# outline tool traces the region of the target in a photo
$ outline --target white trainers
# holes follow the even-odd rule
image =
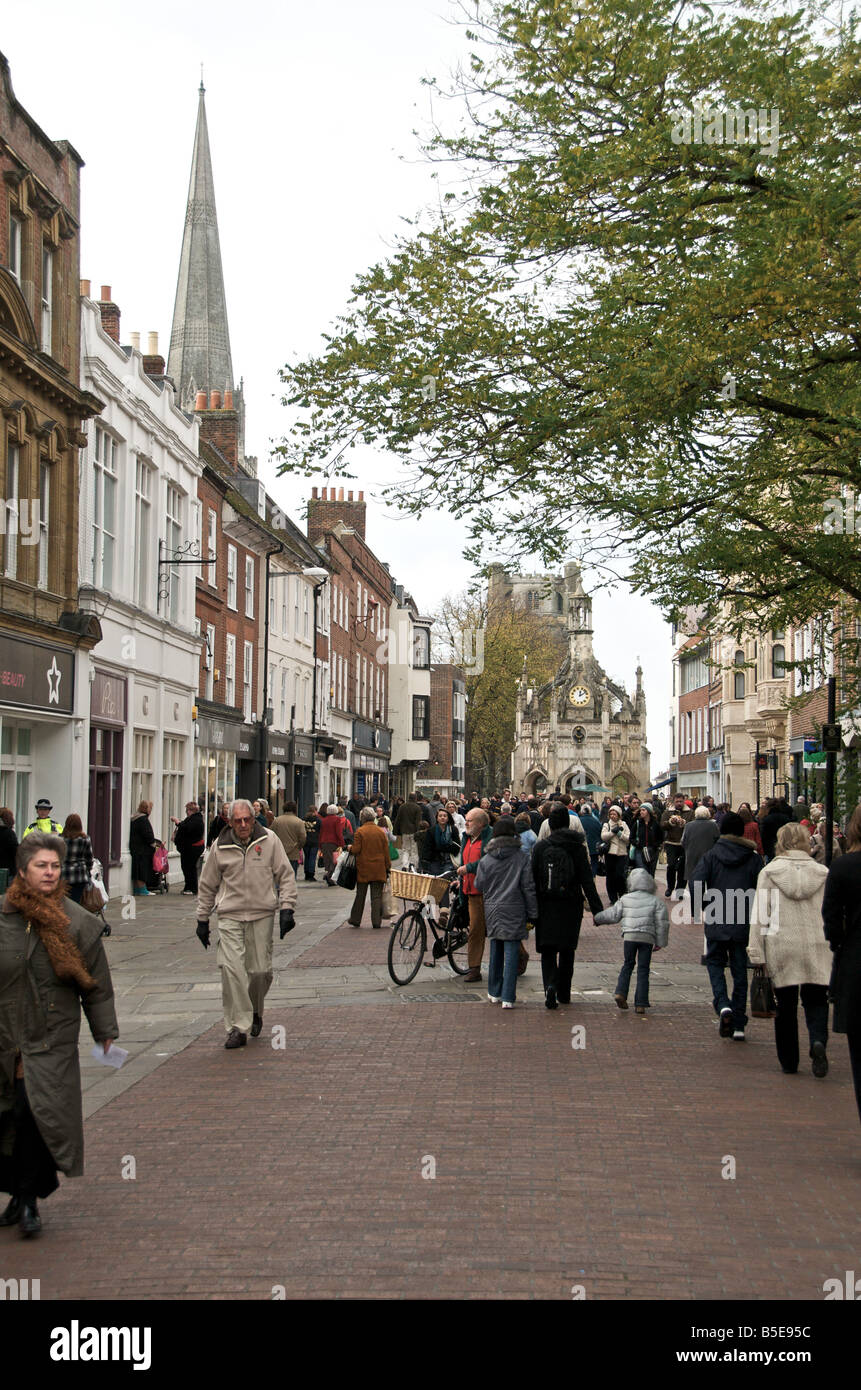
[[[488,1001],[492,1004],[497,1004],[501,1002],[501,997],[492,996],[489,992],[487,995]]]
[[[513,1009],[515,1003],[511,1002],[502,1001],[502,1009]]]

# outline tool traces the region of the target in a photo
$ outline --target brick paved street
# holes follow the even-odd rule
[[[694,927],[677,927],[654,978],[653,1013],[647,1020],[614,1009],[610,993],[621,954],[616,931],[586,925],[571,1008],[545,1011],[537,961],[517,987],[522,1006],[505,1015],[443,966],[423,970],[407,990],[393,986],[384,967],[388,932],[341,928],[351,896],[301,884],[297,930],[276,946],[276,975],[262,1037],[239,1052],[224,1052],[215,952],[204,953],[193,935],[193,902],[176,896],[140,901],[135,922],[116,921],[109,945],[124,1045],[133,1055],[119,1074],[85,1063],[87,1171],[44,1204],[44,1237],[25,1246],[14,1231],[0,1232],[4,1264],[14,1255],[15,1277],[40,1278],[42,1298],[271,1298],[282,1286],[287,1297],[566,1298],[581,1284],[588,1299],[821,1299],[823,1280],[858,1267],[859,1134],[844,1038],[832,1039],[829,1078],[785,1077],[777,1066],[769,1023],[752,1023],[745,1045],[718,1040]],[[272,1025],[286,1029],[286,1048],[273,1047]],[[135,1180],[121,1177],[127,1155],[136,1159]],[[735,1180],[720,1176],[728,1155],[736,1160]],[[575,1025],[585,1027],[584,1048],[571,1047]]]

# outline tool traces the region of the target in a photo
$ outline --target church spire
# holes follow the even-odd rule
[[[179,402],[187,408],[194,408],[191,390],[206,391],[231,389],[234,385],[222,267],[204,97],[202,73],[185,222],[168,361],[168,375],[173,379]]]

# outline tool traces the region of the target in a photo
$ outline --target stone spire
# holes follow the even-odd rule
[[[234,385],[226,305],[204,97],[205,89],[201,81],[185,223],[168,361],[168,374],[174,382],[179,402],[184,408],[193,409],[195,392],[232,390]]]

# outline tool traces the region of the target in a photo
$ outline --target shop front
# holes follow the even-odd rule
[[[0,803],[15,815],[14,829],[19,839],[35,815],[35,800],[47,796],[54,804],[54,818],[62,822],[71,811],[84,812],[82,790],[83,769],[80,758],[75,768],[76,739],[81,739],[84,731],[84,719],[73,719],[75,694],[75,653],[67,647],[23,639],[0,633]]]
[[[123,813],[124,797],[123,780],[128,700],[128,677],[96,668],[91,671],[90,696],[89,779],[86,829],[92,841],[94,856],[101,861],[106,886],[110,889],[110,871],[121,867],[124,851],[129,858],[123,835]]]
[[[389,796],[389,765],[391,749],[391,731],[356,719],[353,726],[353,746],[351,762],[352,781],[351,794],[369,798],[379,794]]]
[[[300,816],[314,801],[314,739],[304,734],[293,734],[292,745],[293,799],[296,803]]]
[[[207,827],[224,802],[231,802],[237,794],[237,764],[241,740],[241,726],[239,722],[207,716],[199,718],[195,726],[195,765],[194,774],[195,798],[199,805]]]

